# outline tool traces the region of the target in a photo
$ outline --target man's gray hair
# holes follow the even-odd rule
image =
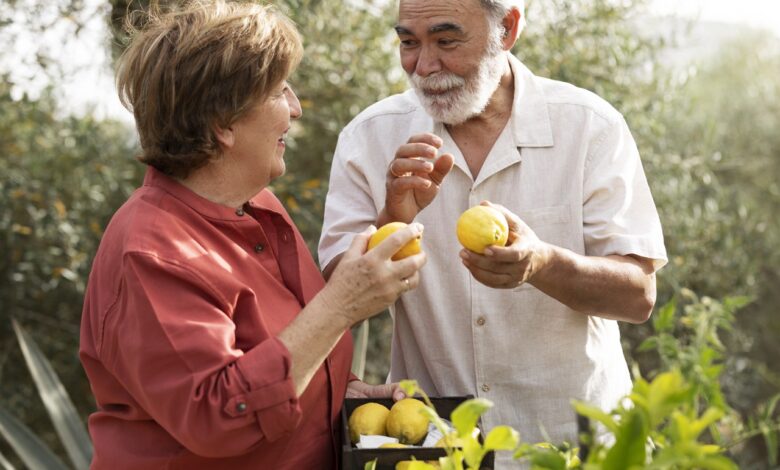
[[[521,15],[519,27],[520,33],[526,24],[524,8],[524,0],[480,0],[482,7],[488,12],[488,16],[491,22],[497,26],[501,26],[501,21],[512,8],[516,8],[520,11]]]

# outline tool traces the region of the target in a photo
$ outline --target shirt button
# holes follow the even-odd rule
[[[264,246],[261,244],[259,243],[255,245],[254,250],[255,252],[259,253],[263,251],[264,250]]]
[[[285,233],[282,235],[282,239],[284,242],[288,242],[290,237],[289,238],[289,234]]]
[[[481,390],[484,392],[488,392],[490,389],[489,385],[488,384],[484,384],[481,386]]]
[[[246,411],[247,407],[246,403],[242,402],[238,402],[240,403],[237,403],[236,408],[237,412],[244,413],[242,412]]]
[[[237,216],[243,216],[245,213],[243,209],[244,208],[241,208],[237,209],[236,212],[235,212]]]
[[[484,317],[480,316],[476,321],[476,323],[478,326],[482,326],[486,323],[486,319]]]

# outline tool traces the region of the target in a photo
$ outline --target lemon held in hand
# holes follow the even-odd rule
[[[398,438],[400,443],[414,445],[420,442],[426,436],[428,428],[429,420],[428,416],[421,411],[426,405],[419,400],[411,398],[406,398],[396,402],[392,407],[387,418],[387,436]]]
[[[400,222],[391,222],[380,227],[370,238],[368,244],[369,251],[379,244],[386,238],[395,232],[407,226],[407,224]],[[397,252],[393,255],[391,259],[396,261],[421,252],[421,240],[422,236],[420,235],[406,244]]]
[[[471,208],[462,213],[457,222],[457,235],[458,239],[463,246],[469,250],[480,254],[484,253],[485,248],[495,245],[498,246],[505,246],[508,238],[508,226],[505,216],[499,211],[491,207],[479,205]]]
[[[369,402],[354,409],[348,420],[348,425],[350,434],[350,438],[353,444],[359,442],[361,434],[366,435],[384,435],[386,432],[386,421],[390,411],[387,407],[377,403]]]

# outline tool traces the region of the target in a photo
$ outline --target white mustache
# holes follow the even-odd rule
[[[460,87],[465,86],[466,82],[464,78],[449,72],[439,72],[426,77],[422,77],[415,73],[410,74],[409,78],[415,88],[426,91],[440,92],[449,90]]]

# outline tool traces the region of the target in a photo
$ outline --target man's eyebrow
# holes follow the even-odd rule
[[[451,31],[456,33],[463,34],[463,28],[459,25],[454,23],[446,22],[444,23],[437,24],[428,29],[429,33],[435,33]]]
[[[455,32],[459,34],[464,34],[464,29],[459,25],[454,23],[446,22],[437,24],[429,28],[428,33],[433,34],[437,33],[450,31]],[[405,35],[412,36],[413,34],[410,30],[397,24],[394,28],[398,35]]]

